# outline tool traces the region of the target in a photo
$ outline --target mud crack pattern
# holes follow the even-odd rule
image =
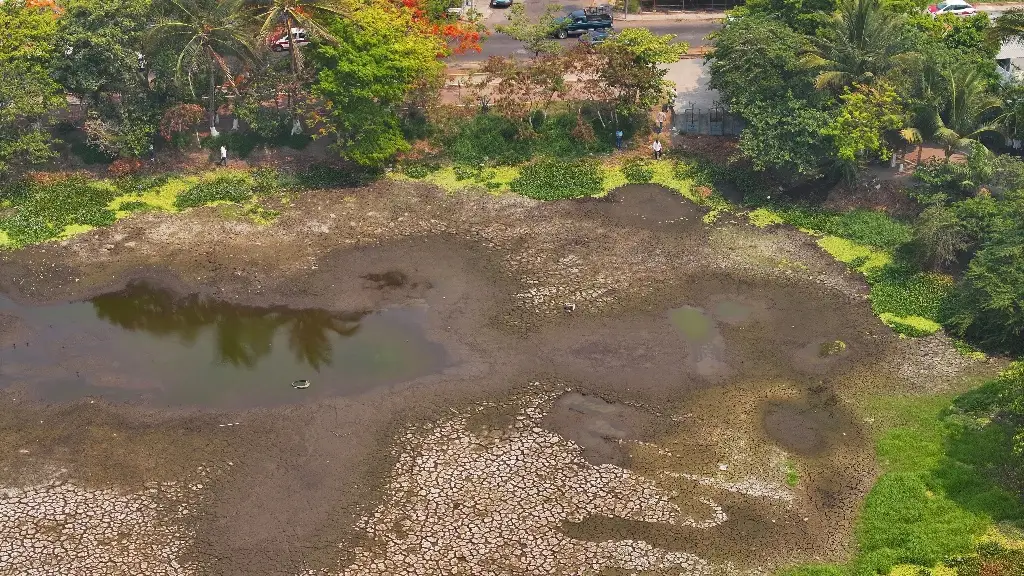
[[[518,401],[517,412],[510,426],[471,429],[472,413],[458,415],[406,432],[398,444],[401,451],[381,507],[360,523],[375,544],[357,549],[354,563],[333,571],[309,571],[308,575],[416,575],[439,574],[508,575],[596,574],[611,568],[630,570],[668,570],[672,573],[694,575],[737,572],[729,565],[716,566],[691,553],[662,550],[642,541],[628,539],[596,542],[575,540],[562,533],[563,522],[578,522],[591,515],[708,529],[727,520],[722,508],[710,499],[701,499],[703,514],[686,515],[673,500],[680,495],[663,489],[642,476],[613,465],[591,465],[582,458],[580,446],[538,426],[554,395],[527,396]],[[489,407],[486,403],[475,409],[476,413]]]
[[[57,478],[39,485],[17,488],[0,488],[0,576],[138,576],[189,576],[203,573],[194,565],[181,559],[183,550],[195,537],[185,520],[192,514],[191,495],[202,488],[201,484],[184,485],[176,482],[149,483],[141,491],[129,492],[113,489],[90,489]]]

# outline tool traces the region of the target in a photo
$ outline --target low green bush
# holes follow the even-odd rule
[[[940,315],[943,323],[954,334],[990,349],[1018,353],[1024,352],[1024,270],[1024,230],[1016,228],[1003,231],[979,250],[971,261],[966,273],[944,305]]]
[[[473,165],[485,163],[512,165],[527,161],[533,153],[532,141],[521,138],[520,127],[511,120],[498,115],[485,113],[476,116],[469,121],[463,123],[458,131],[446,146],[451,157],[458,163]]]
[[[316,189],[363,186],[372,182],[381,176],[381,169],[364,167],[355,165],[343,166],[324,164],[314,164],[296,174],[296,181],[299,186],[308,189]]]
[[[554,200],[584,197],[599,194],[603,188],[603,177],[602,170],[598,163],[591,161],[570,161],[543,160],[523,167],[519,176],[510,183],[510,189],[517,194],[540,200]]]
[[[112,163],[117,158],[111,155],[96,147],[92,146],[82,139],[71,140],[70,147],[71,152],[87,165],[108,164]]]
[[[220,201],[239,203],[245,202],[252,198],[253,193],[251,184],[242,177],[232,175],[230,176],[222,176],[211,180],[198,183],[190,187],[176,197],[174,204],[177,209],[183,209],[200,206]]]
[[[917,316],[937,321],[944,300],[949,296],[953,287],[952,281],[949,277],[937,274],[919,272],[909,266],[898,264],[892,264],[884,267],[870,278],[872,307],[876,314],[888,313],[902,317]]]
[[[0,219],[0,227],[15,246],[22,246],[59,237],[68,226],[104,226],[115,222],[115,213],[107,207],[117,194],[115,189],[79,176],[73,176],[48,183],[17,182],[9,185],[2,194],[5,203],[9,208],[8,213]]]
[[[642,184],[651,182],[654,175],[654,170],[649,161],[645,159],[637,158],[631,158],[623,163],[621,170],[627,181],[631,184]]]
[[[261,166],[250,170],[250,176],[252,180],[252,192],[257,196],[267,196],[275,194],[282,189],[282,181],[281,176],[278,170],[272,167]]]
[[[441,169],[440,164],[435,162],[417,162],[407,164],[402,167],[402,172],[407,176],[414,179],[421,179],[425,178],[431,174],[436,172]]]

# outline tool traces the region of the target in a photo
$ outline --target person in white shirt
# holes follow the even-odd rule
[[[225,166],[227,165],[228,156],[227,155],[227,148],[223,144],[220,148],[220,165]]]
[[[659,139],[655,139],[652,144],[652,148],[654,155],[655,160],[659,160],[661,156],[662,149],[662,145]]]

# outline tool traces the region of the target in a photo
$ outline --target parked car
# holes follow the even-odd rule
[[[310,41],[305,30],[297,28],[291,29],[291,34],[296,44],[300,47],[310,44]],[[290,50],[291,46],[289,40],[288,35],[285,35],[272,43],[271,48],[274,52],[281,52]]]
[[[489,6],[492,8],[507,8],[512,6],[513,0],[490,0]]]
[[[613,19],[610,11],[603,7],[598,9],[576,10],[571,12],[566,16],[556,20],[557,26],[553,34],[558,38],[563,39],[571,35],[579,35],[588,31],[609,30],[613,28]]]
[[[970,4],[963,0],[946,0],[933,5],[928,6],[928,12],[934,17],[944,14],[953,14],[959,16],[970,16],[976,14],[977,10]]]
[[[603,43],[611,36],[611,29],[607,29],[603,30],[593,30],[582,34],[579,38],[580,43],[590,46],[598,45]]]

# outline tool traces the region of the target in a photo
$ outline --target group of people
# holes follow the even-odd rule
[[[661,158],[663,147],[660,136],[663,130],[665,122],[669,119],[667,112],[672,110],[672,103],[665,105],[655,116],[656,123],[655,136],[651,144],[654,157],[657,160]],[[615,134],[615,145],[618,150],[622,150],[624,134],[621,128],[617,128]]]

